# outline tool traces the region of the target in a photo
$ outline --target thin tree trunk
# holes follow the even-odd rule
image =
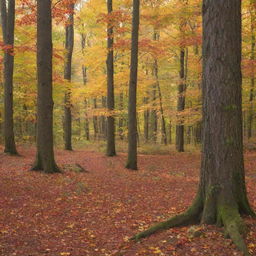
[[[13,81],[14,59],[13,53],[14,41],[14,37],[15,15],[15,0],[9,0],[7,9],[5,0],[0,0],[1,20],[2,26],[3,40],[5,45],[9,45],[11,48],[4,50],[4,78],[3,82],[4,86],[4,135],[5,145],[4,152],[9,154],[16,155],[17,153],[15,142],[13,118]]]
[[[144,110],[144,138],[146,144],[149,140],[149,110],[148,108]],[[144,97],[143,101],[144,105],[147,105],[148,103],[148,97]]]
[[[64,74],[64,78],[69,84],[69,85],[65,93],[64,106],[64,138],[65,150],[72,150],[72,119],[71,106],[72,108],[71,99],[71,88],[70,88],[72,72],[72,59],[74,43],[74,4],[70,4],[69,7],[70,15],[69,13],[68,23],[66,26],[66,31],[65,48],[66,52],[65,57]]]
[[[94,115],[93,117],[93,121],[94,135],[94,139],[95,141],[98,137],[98,129],[99,131],[98,126],[98,116]],[[97,108],[97,98],[94,98],[93,101],[93,105],[95,111]]]
[[[90,131],[89,127],[90,127],[89,123],[89,119],[87,111],[88,111],[88,108],[89,102],[85,97],[84,101],[85,109],[85,134],[86,140],[90,141]],[[86,87],[87,81],[87,69],[85,65],[83,63],[82,67],[82,71],[83,83]],[[85,50],[86,42],[86,38],[84,34],[81,34],[81,45],[83,57],[85,55],[84,50]]]
[[[158,92],[159,103],[160,107],[161,121],[161,132],[162,136],[161,140],[166,146],[167,144],[167,139],[166,126],[164,114],[162,99],[162,95],[159,81],[158,72],[158,61],[156,57],[154,59],[153,70],[153,74],[155,78],[155,82],[156,80],[155,86]],[[153,40],[155,41],[159,41],[160,35],[155,29],[154,31]]]
[[[107,146],[106,155],[109,156],[114,156],[116,155],[115,144],[115,119],[113,115],[114,107],[115,109],[114,87],[114,58],[113,43],[114,39],[113,28],[113,24],[111,24],[111,18],[109,24],[108,22],[107,35],[107,48],[108,52],[107,57],[107,108],[109,112],[109,113],[107,117]],[[107,3],[108,15],[112,15],[113,8],[112,4],[112,0],[107,0]]]
[[[105,115],[103,115],[100,117],[100,121],[101,137],[102,139],[106,140],[107,136],[107,121]],[[105,96],[102,96],[102,108],[105,109],[106,109],[107,105],[106,107],[107,103],[107,100]]]
[[[151,139],[153,143],[156,143],[157,141],[158,122],[157,112],[156,99],[156,84],[153,85],[152,96],[152,109],[150,114],[151,116],[150,125]]]
[[[136,100],[137,94],[137,86],[138,64],[138,45],[139,33],[140,11],[140,0],[133,0],[133,8],[132,31],[131,54],[131,61],[129,89],[128,116],[128,157],[127,161],[126,168],[134,170],[137,170],[137,114],[136,110],[137,98]]]
[[[162,98],[162,95],[159,81],[158,74],[158,63],[156,59],[154,64],[155,68],[154,67],[155,72],[156,84],[158,91],[159,103],[160,107],[161,119],[161,124],[162,140],[162,144],[163,142],[166,146],[167,145],[167,141],[166,124],[164,114]]]
[[[183,47],[180,51],[180,83],[178,86],[178,91],[177,110],[179,115],[180,113],[180,112],[184,111],[185,107],[185,93],[186,89],[185,78],[185,50]],[[184,152],[184,126],[182,123],[183,121],[178,120],[178,124],[176,126],[176,150],[179,152]]]
[[[38,92],[37,99],[37,151],[36,160],[32,170],[41,170],[48,173],[60,172],[56,164],[54,159],[53,142],[53,104],[54,106],[52,95],[52,31],[51,0],[44,0],[42,1],[37,1],[37,73],[38,81],[37,88]]]
[[[172,123],[170,119],[168,126],[169,130],[168,135],[169,133],[169,138],[168,143],[171,144],[172,144]]]
[[[122,112],[119,118],[119,120],[118,131],[120,140],[124,140],[124,118]],[[119,104],[121,113],[124,109],[124,96],[122,92],[120,95],[120,102]]]

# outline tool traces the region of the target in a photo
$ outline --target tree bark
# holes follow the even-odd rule
[[[99,133],[98,124],[98,116],[96,115],[93,116],[93,121],[94,135],[94,139],[95,141],[98,137],[98,131]],[[93,101],[93,105],[95,112],[97,108],[97,98],[94,98]]]
[[[65,150],[72,150],[72,114],[71,107],[72,109],[71,98],[71,88],[70,88],[72,72],[72,59],[74,43],[74,4],[70,4],[68,7],[70,12],[69,15],[68,22],[66,25],[65,48],[66,52],[65,56],[64,73],[64,78],[68,83],[69,85],[66,90],[64,100],[64,146]]]
[[[149,140],[149,110],[147,107],[144,111],[144,140],[146,144]],[[148,97],[144,97],[143,102],[146,106],[148,103]]]
[[[161,117],[161,127],[162,139],[161,139],[163,144],[167,145],[167,138],[166,125],[164,113],[163,107],[162,94],[159,81],[158,74],[158,62],[155,58],[154,64],[155,68],[154,69],[155,72],[154,72],[156,80],[156,84],[158,92],[159,101]]]
[[[154,143],[158,142],[157,141],[158,122],[157,110],[156,101],[156,84],[154,84],[152,90],[152,109],[150,115],[151,116],[150,125],[151,141]],[[151,73],[154,73],[154,71],[152,70],[153,72]]]
[[[107,48],[108,52],[107,57],[107,108],[109,112],[108,116],[107,117],[107,146],[106,155],[109,156],[114,156],[116,155],[115,144],[115,119],[113,115],[114,107],[115,109],[114,87],[114,56],[113,45],[114,39],[113,28],[113,24],[111,24],[112,19],[111,18],[109,24],[108,22],[107,33]],[[112,0],[107,0],[107,3],[108,15],[112,15],[113,8],[112,4]]]
[[[254,66],[255,56],[255,18],[256,20],[255,13],[255,0],[251,0],[250,2],[251,30],[251,47],[250,60],[252,61],[251,68],[251,73],[252,77],[250,79],[250,86],[249,103],[248,120],[247,137],[249,140],[252,136],[252,130],[254,111],[253,112],[254,106],[254,95],[255,79],[254,74],[255,70]]]
[[[89,102],[85,97],[84,101],[85,109],[85,134],[86,140],[90,141],[90,130],[89,119],[87,111],[89,110],[87,110],[89,103]],[[85,65],[83,63],[82,67],[82,71],[83,83],[86,87],[87,81],[87,69]],[[86,38],[84,34],[82,32],[81,37],[81,45],[83,57],[84,57],[85,53],[84,52],[86,44]]]
[[[100,129],[101,139],[106,140],[107,138],[107,121],[105,115],[102,115],[100,118]],[[105,109],[106,109],[107,105],[106,107],[107,103],[107,100],[105,96],[102,96],[102,100],[101,98],[102,104],[102,108]]]
[[[178,113],[184,111],[185,107],[185,93],[186,89],[185,76],[185,50],[183,47],[180,51],[180,83],[178,86],[178,92],[177,109]],[[179,152],[184,152],[184,126],[182,123],[183,121],[178,120],[178,124],[176,126],[176,150]]]
[[[17,153],[15,142],[14,128],[13,113],[13,81],[14,59],[13,53],[14,41],[15,14],[15,0],[8,0],[8,9],[5,0],[0,0],[1,20],[2,26],[2,30],[4,45],[7,45],[11,48],[4,50],[4,71],[3,69],[4,77],[3,83],[4,85],[4,137],[5,145],[4,152],[9,154],[16,155]]]
[[[54,159],[53,140],[53,104],[54,106],[52,95],[52,27],[51,4],[51,0],[39,0],[37,3],[37,75],[38,81],[37,88],[38,92],[37,99],[37,151],[36,160],[32,170],[40,170],[47,173],[54,173],[60,171],[57,166]]]
[[[122,111],[123,113],[124,107],[124,97],[123,93],[120,93],[119,102],[119,106],[120,106],[119,108],[121,112],[121,113],[119,117],[118,130],[120,140],[124,140],[124,117]]]
[[[129,90],[128,114],[128,157],[127,161],[126,168],[134,170],[137,170],[137,115],[136,111],[137,105],[136,107],[137,101],[137,84],[138,62],[138,44],[139,34],[140,12],[140,0],[133,0],[133,7],[132,30],[131,54],[131,60]]]
[[[243,238],[245,231],[245,226],[239,214],[251,215],[255,216],[248,202],[245,184],[242,135],[242,104],[241,85],[242,81],[241,70],[241,0],[212,1],[204,0],[203,5],[203,112],[203,152],[201,166],[200,181],[197,195],[193,204],[187,211],[136,235],[133,239],[140,239],[161,230],[176,226],[187,225],[193,223],[199,223],[223,225],[226,232],[231,238],[238,248],[246,255],[250,255]]]

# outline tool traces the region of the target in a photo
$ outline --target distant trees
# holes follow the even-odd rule
[[[231,238],[238,248],[246,255],[250,255],[243,239],[245,232],[245,226],[239,214],[255,216],[248,202],[245,185],[243,154],[242,131],[242,111],[241,107],[242,103],[241,86],[242,81],[241,70],[241,0],[209,1],[205,0],[203,3],[203,80],[202,84],[203,92],[203,150],[200,181],[197,194],[193,204],[187,211],[138,234],[134,238],[136,240],[149,235],[157,231],[176,226],[186,225],[195,223],[216,224],[224,226],[226,232]]]
[[[5,145],[4,152],[11,154],[17,154],[15,142],[14,130],[13,113],[13,82],[14,60],[14,38],[15,16],[15,0],[0,0],[1,22],[2,26],[3,42],[6,47],[4,51],[4,81],[3,79],[4,87],[4,139]]]
[[[131,52],[130,71],[129,91],[128,114],[128,157],[127,161],[126,168],[134,170],[137,170],[137,114],[136,109],[137,99],[137,85],[138,63],[138,46],[139,32],[140,10],[140,0],[133,0],[133,7],[132,30]]]
[[[47,173],[52,173],[60,171],[55,162],[53,147],[53,104],[54,106],[52,95],[52,57],[53,53],[52,42],[52,15],[51,0],[41,0],[37,2],[37,76],[38,80],[37,89],[37,150],[36,159],[32,170],[40,170]]]

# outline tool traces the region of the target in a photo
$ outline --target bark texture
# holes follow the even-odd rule
[[[108,22],[107,35],[107,48],[108,52],[107,57],[107,108],[109,112],[109,114],[107,117],[107,146],[106,155],[109,156],[114,156],[116,155],[115,144],[115,119],[113,115],[113,111],[115,107],[114,88],[114,59],[113,42],[114,38],[113,29],[113,24],[111,24],[111,18],[109,24]],[[112,0],[107,0],[107,4],[108,14],[111,15],[113,10],[112,4]]]
[[[88,99],[85,98],[84,100],[85,110],[85,134],[86,140],[90,141],[90,129],[88,113],[86,112],[89,110],[87,110],[89,103]],[[87,81],[87,69],[85,65],[83,63],[82,67],[82,71],[83,83],[86,87]],[[81,45],[83,57],[84,57],[85,53],[84,52],[86,44],[86,38],[85,34],[82,33],[81,36]]]
[[[137,94],[137,84],[138,62],[138,45],[139,33],[140,11],[140,0],[133,0],[133,8],[132,31],[131,55],[130,79],[129,86],[128,116],[128,157],[127,161],[126,168],[134,170],[137,170],[137,115],[136,110],[137,98],[136,100]]]
[[[178,90],[177,109],[178,113],[184,111],[185,107],[185,93],[186,89],[185,78],[186,80],[185,73],[185,50],[183,47],[180,52],[180,83],[178,86]],[[179,124],[177,125],[176,126],[176,150],[179,152],[184,152],[184,124],[183,126],[182,121],[179,120]]]
[[[1,21],[2,27],[2,31],[4,44],[9,46],[11,48],[4,50],[4,68],[3,72],[4,76],[3,82],[4,86],[4,137],[5,145],[4,152],[10,154],[16,155],[17,153],[15,142],[14,130],[13,113],[13,81],[14,59],[13,53],[14,41],[15,14],[15,0],[8,0],[8,8],[5,0],[0,0]]]
[[[71,82],[72,70],[72,59],[74,43],[74,4],[70,4],[69,9],[70,13],[69,15],[68,22],[66,25],[66,29],[65,48],[66,52],[65,56],[64,73],[64,79],[69,83]],[[69,85],[65,92],[64,105],[64,146],[65,150],[72,150],[72,112],[71,107],[72,109],[71,98],[71,89]]]
[[[204,0],[203,5],[203,81],[202,85],[203,89],[203,150],[199,188],[195,201],[187,211],[134,236],[135,240],[145,237],[159,230],[194,223],[216,224],[224,226],[225,231],[231,238],[236,245],[245,255],[250,255],[243,238],[246,229],[242,220],[240,214],[250,215],[255,216],[248,202],[245,184],[243,155],[242,134],[241,84],[242,80],[241,73],[241,0],[236,0],[214,1]]]
[[[39,0],[37,3],[37,77],[38,81],[37,88],[38,92],[37,99],[37,151],[36,160],[32,170],[40,170],[47,173],[52,173],[60,171],[57,166],[54,159],[53,142],[53,104],[54,106],[52,95],[52,28],[51,5],[51,0]]]
[[[254,103],[255,79],[254,74],[255,70],[254,65],[253,63],[251,66],[250,90],[249,99],[248,122],[247,135],[247,136],[249,140],[252,136],[252,131],[254,116]],[[251,0],[250,3],[250,12],[251,24],[250,28],[251,38],[251,48],[250,59],[252,62],[252,64],[255,60],[255,22],[256,18],[255,7],[256,2],[255,0]]]

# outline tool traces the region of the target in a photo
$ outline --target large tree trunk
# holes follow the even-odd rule
[[[111,24],[111,18],[109,24],[108,22],[107,35],[107,48],[108,52],[107,57],[107,108],[109,112],[108,116],[107,117],[107,146],[106,155],[109,156],[114,156],[116,155],[115,144],[115,120],[113,115],[113,111],[115,106],[114,91],[114,61],[113,40],[114,40],[113,35],[114,37],[113,30],[113,24]],[[111,15],[113,10],[112,4],[112,0],[107,0],[107,4],[108,14]]]
[[[70,12],[68,20],[68,24],[66,24],[66,29],[65,48],[66,52],[65,56],[64,73],[64,78],[70,85],[72,73],[72,59],[74,43],[74,4],[70,4],[69,6],[69,10]],[[71,99],[71,89],[69,85],[65,92],[64,105],[64,146],[65,150],[72,150],[72,117],[71,106],[72,108]]]
[[[138,62],[138,45],[139,33],[140,11],[140,0],[133,0],[133,8],[132,31],[131,54],[131,60],[129,89],[128,116],[128,157],[127,161],[126,168],[134,170],[137,170],[137,115],[136,110],[137,98],[136,100],[137,94],[137,84]]]
[[[133,239],[138,239],[149,235],[159,230],[194,223],[199,223],[223,225],[226,232],[231,238],[236,245],[245,255],[250,255],[243,239],[245,228],[242,220],[239,214],[255,215],[249,205],[246,192],[244,170],[243,154],[242,131],[242,112],[241,107],[242,103],[241,90],[241,1],[237,0],[213,1],[204,0],[203,7],[203,126],[203,150],[199,188],[195,201],[187,211],[136,235]]]
[[[251,68],[251,72],[250,87],[249,102],[248,121],[248,129],[247,136],[249,140],[252,136],[252,131],[254,111],[254,101],[255,79],[254,74],[255,70],[254,66],[255,56],[255,18],[256,20],[255,13],[255,0],[251,0],[250,2],[250,6],[251,26],[251,47],[250,60],[252,61]]]
[[[54,106],[52,95],[52,28],[51,5],[51,0],[41,0],[37,2],[37,73],[38,83],[37,88],[38,92],[37,99],[37,151],[36,160],[32,170],[41,170],[48,173],[60,172],[54,160],[53,141],[53,104]]]
[[[4,152],[10,154],[16,155],[17,153],[15,142],[14,130],[13,117],[13,81],[14,59],[13,53],[14,39],[15,13],[15,0],[9,0],[7,9],[5,0],[0,0],[1,21],[2,25],[3,40],[5,45],[9,45],[11,48],[4,50],[4,82],[3,80],[4,87],[4,135],[5,145]]]

